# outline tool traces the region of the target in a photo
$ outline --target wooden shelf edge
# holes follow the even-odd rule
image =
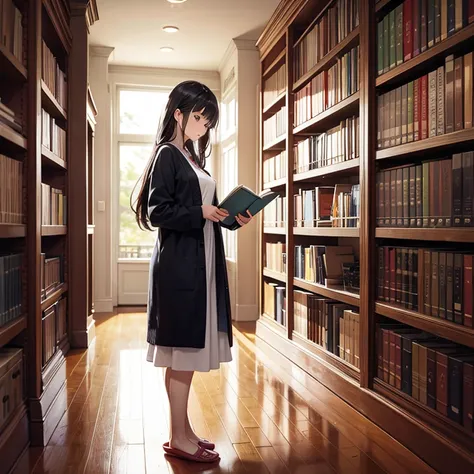
[[[350,377],[359,383],[360,381],[360,370],[341,359],[334,354],[326,350],[322,347],[313,342],[306,339],[294,330],[292,336],[294,342],[313,355],[325,361],[325,362],[346,375]]]
[[[56,116],[54,118],[60,118],[66,121],[67,119],[67,114],[65,110],[61,106],[58,101],[48,87],[44,81],[45,80],[41,80],[41,88],[42,92],[43,100],[48,103],[49,107],[48,112]],[[43,103],[43,108],[47,109],[47,107],[44,107],[45,104]]]
[[[51,164],[62,169],[66,170],[67,168],[66,162],[57,155],[43,145],[42,146],[42,155],[43,159],[44,159]]]
[[[359,38],[359,26],[357,26],[352,32],[327,54],[309,71],[305,74],[293,84],[293,92],[296,92],[300,89],[316,75],[330,68],[340,55],[345,54],[348,50],[352,48]]]
[[[269,151],[281,149],[281,150],[285,149],[285,145],[281,146],[286,140],[286,134],[280,137],[279,137],[262,148],[264,152]]]
[[[412,398],[412,397],[382,380],[374,378],[374,391],[395,404],[397,408],[402,409],[417,418],[422,420],[429,425],[434,425],[434,429],[445,434],[448,438],[453,439],[466,450],[466,454],[473,450],[474,442],[474,434],[468,432],[451,420],[433,409]]]
[[[359,307],[360,303],[360,296],[340,289],[329,288],[325,286],[296,278],[294,280],[294,286],[320,295],[329,298],[334,299],[353,306]]]
[[[470,243],[474,242],[474,228],[451,227],[441,228],[400,228],[378,227],[375,232],[376,238],[383,238],[409,240],[437,241],[444,242],[463,242]]]
[[[49,295],[46,299],[41,302],[41,311],[43,311],[58,301],[61,296],[68,291],[68,284],[66,283],[62,283],[58,288],[54,290],[54,292]]]
[[[282,101],[283,102],[281,105],[282,107],[284,104],[284,101],[286,97],[286,92],[279,96],[263,109],[262,114],[265,116],[270,115],[273,111],[274,107],[276,110]]]
[[[308,390],[317,389],[320,383],[336,394],[343,400],[372,422],[382,427],[386,432],[403,445],[410,446],[412,451],[426,462],[436,466],[439,474],[453,474],[453,457],[457,468],[456,472],[470,472],[474,467],[474,455],[459,457],[459,449],[457,445],[406,412],[373,390],[360,387],[357,382],[341,373],[332,366],[319,358],[309,355],[292,341],[271,330],[260,318],[257,322],[256,342],[248,341],[245,335],[236,332],[237,338],[253,352],[257,351],[262,352],[275,364],[287,360],[309,375],[307,386]],[[414,435],[420,439],[427,439],[426,443],[412,443]],[[410,429],[406,429],[408,424]]]
[[[287,337],[287,327],[286,327],[279,323],[269,315],[265,313],[263,313],[260,319],[264,321],[270,328],[270,329],[283,336],[283,337]]]
[[[280,178],[280,179],[268,182],[263,184],[263,189],[270,189],[279,187],[284,186],[286,185],[287,179],[285,178]]]
[[[42,225],[41,228],[41,235],[44,236],[53,236],[66,235],[67,233],[67,226],[57,225]]]
[[[469,347],[474,348],[474,329],[445,320],[406,309],[398,307],[392,306],[384,302],[376,302],[376,313],[432,334]]]
[[[410,73],[413,69],[424,66],[422,65],[434,59],[439,56],[448,56],[455,48],[460,46],[467,41],[472,40],[474,33],[474,23],[465,27],[446,39],[413,58],[403,63],[389,71],[376,78],[376,87],[380,87],[391,84],[396,80],[397,83],[401,82],[406,75]]]
[[[343,114],[346,110],[348,111],[359,104],[360,92],[358,91],[340,102],[302,124],[298,125],[293,131],[293,135],[308,133],[312,133],[311,129],[319,126],[319,128],[325,128],[325,123],[333,119],[336,114]]]
[[[343,162],[334,164],[326,167],[317,168],[306,172],[294,174],[293,180],[294,182],[308,180],[315,178],[338,174],[350,170],[354,170],[360,167],[360,158],[354,158],[356,159],[347,160]]]
[[[360,228],[337,227],[294,227],[293,232],[294,235],[305,236],[337,237],[344,237],[359,238]]]
[[[27,81],[27,70],[21,63],[6,47],[6,46],[0,43],[0,54],[10,65],[15,71],[19,78],[20,76],[22,81]]]
[[[286,275],[282,273],[271,270],[267,268],[263,268],[263,276],[274,279],[274,280],[279,281],[282,283],[286,283]]]
[[[398,157],[404,157],[411,154],[420,153],[424,153],[428,150],[440,149],[446,147],[454,145],[462,145],[470,142],[474,142],[474,128],[467,129],[461,130],[455,132],[421,140],[383,149],[376,150],[376,159],[379,160]]]
[[[281,227],[265,227],[263,231],[266,234],[285,235],[286,235],[286,229]]]
[[[22,224],[6,224],[0,223],[0,239],[5,238],[20,238],[26,236],[26,226]]]
[[[0,121],[0,137],[6,140],[22,150],[27,150],[27,139],[7,125]]]
[[[17,318],[16,318],[8,323],[4,326],[0,328],[0,348],[7,344],[14,338],[22,332],[27,326],[27,321],[26,316],[23,315]]]
[[[279,64],[279,63],[283,61],[286,55],[286,48],[284,48],[275,59],[263,73],[263,78],[266,78],[272,74]]]

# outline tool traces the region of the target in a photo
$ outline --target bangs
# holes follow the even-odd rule
[[[208,128],[211,129],[215,128],[218,122],[219,116],[219,112],[214,97],[207,93],[198,96],[198,97],[192,111],[202,112],[203,115],[208,122]]]

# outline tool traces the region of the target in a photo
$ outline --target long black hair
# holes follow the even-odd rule
[[[152,230],[149,221],[147,212],[149,192],[150,176],[157,151],[160,146],[173,140],[178,132],[179,128],[174,117],[175,110],[179,109],[183,115],[183,121],[181,129],[184,146],[189,152],[196,163],[204,170],[207,157],[210,153],[210,141],[209,130],[216,127],[219,117],[218,103],[215,95],[208,87],[196,81],[184,81],[179,84],[171,91],[159,126],[151,155],[145,170],[135,186],[130,198],[131,207],[135,215],[138,226],[142,229]],[[197,152],[194,144],[191,140],[184,141],[184,133],[189,115],[193,111],[202,112],[208,123],[208,131],[198,139]],[[134,204],[131,200],[137,185],[141,186]]]

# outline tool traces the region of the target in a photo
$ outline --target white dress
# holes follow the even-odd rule
[[[221,362],[228,362],[232,360],[232,356],[227,333],[218,331],[218,322],[216,292],[215,251],[214,229],[212,220],[205,220],[204,232],[206,267],[207,299],[205,345],[204,349],[188,348],[178,348],[152,345],[148,343],[147,361],[153,362],[156,367],[170,367],[175,370],[208,372],[213,369],[218,369]],[[212,205],[216,183],[214,179],[199,168],[183,153],[185,157],[193,168],[199,180],[203,205]]]

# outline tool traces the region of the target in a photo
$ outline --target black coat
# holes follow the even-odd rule
[[[205,223],[202,212],[202,200],[198,177],[190,164],[178,149],[172,145],[164,145],[159,148],[151,173],[148,207],[148,213],[152,226],[158,227],[158,236],[150,264],[148,308],[148,325],[147,340],[149,344],[176,347],[203,348],[205,343],[207,294],[206,289],[206,271],[204,237],[203,230]],[[230,302],[226,264],[221,227],[218,223],[214,223],[216,267],[216,288],[218,319],[218,331],[227,332],[230,346],[233,345]],[[214,206],[218,203],[216,194],[214,194]]]

